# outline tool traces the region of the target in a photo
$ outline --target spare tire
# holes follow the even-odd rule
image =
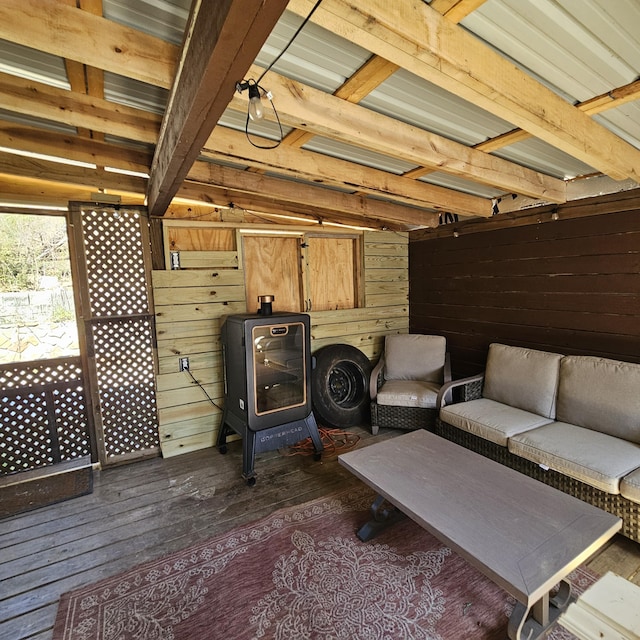
[[[342,428],[370,423],[369,379],[371,370],[371,363],[364,353],[349,344],[334,344],[322,348],[314,353],[315,366],[312,372],[312,400],[315,417],[323,425],[336,428]]]

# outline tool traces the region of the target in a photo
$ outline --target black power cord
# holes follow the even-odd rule
[[[284,48],[268,66],[259,77],[255,84],[259,84],[264,77],[284,54],[308,22],[316,10],[319,6],[323,0],[317,0],[314,6],[310,12],[303,21],[292,37]]]
[[[251,79],[237,83],[236,87],[239,93],[253,84],[262,95],[267,97],[274,112],[275,117],[278,124],[280,135],[278,140],[274,144],[268,145],[261,145],[254,142],[249,131],[249,127],[250,117],[248,111],[245,124],[245,134],[247,139],[252,146],[261,149],[276,149],[281,143],[284,136],[282,125],[276,108],[272,99],[271,93],[260,86],[260,82],[264,77],[285,53],[308,22],[323,0],[317,0],[313,8],[305,18],[285,47],[283,49],[261,74],[257,80]]]
[[[215,407],[222,411],[223,411],[222,407],[221,407],[216,403],[212,399],[204,388],[202,384],[194,377],[190,369],[184,369],[184,370],[201,389],[207,398],[211,403]]]

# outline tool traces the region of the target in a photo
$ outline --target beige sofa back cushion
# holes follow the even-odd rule
[[[414,334],[401,334],[399,335],[387,335],[385,341],[385,361],[384,376],[385,380],[419,380],[443,384],[446,344],[446,339],[441,336]]]
[[[561,363],[557,408],[557,420],[584,427],[640,444],[640,365],[591,356],[566,356]]]
[[[484,397],[552,419],[555,417],[560,360],[564,357],[560,354],[494,343],[489,346],[483,391]]]

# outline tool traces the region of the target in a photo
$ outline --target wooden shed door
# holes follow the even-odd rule
[[[246,286],[247,312],[256,313],[258,306],[258,296],[274,294],[273,312],[284,311],[298,312],[302,309],[300,237],[266,236],[253,236],[245,235],[243,239],[243,252]]]
[[[349,309],[357,307],[356,299],[355,244],[354,238],[340,238],[316,236],[309,235],[306,240],[307,250],[307,261],[309,277],[310,309],[314,311]]]

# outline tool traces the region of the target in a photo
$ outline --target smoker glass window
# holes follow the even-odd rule
[[[297,322],[286,324],[254,326],[252,332],[255,394],[255,414],[259,415],[305,404],[306,400],[305,325]]]

